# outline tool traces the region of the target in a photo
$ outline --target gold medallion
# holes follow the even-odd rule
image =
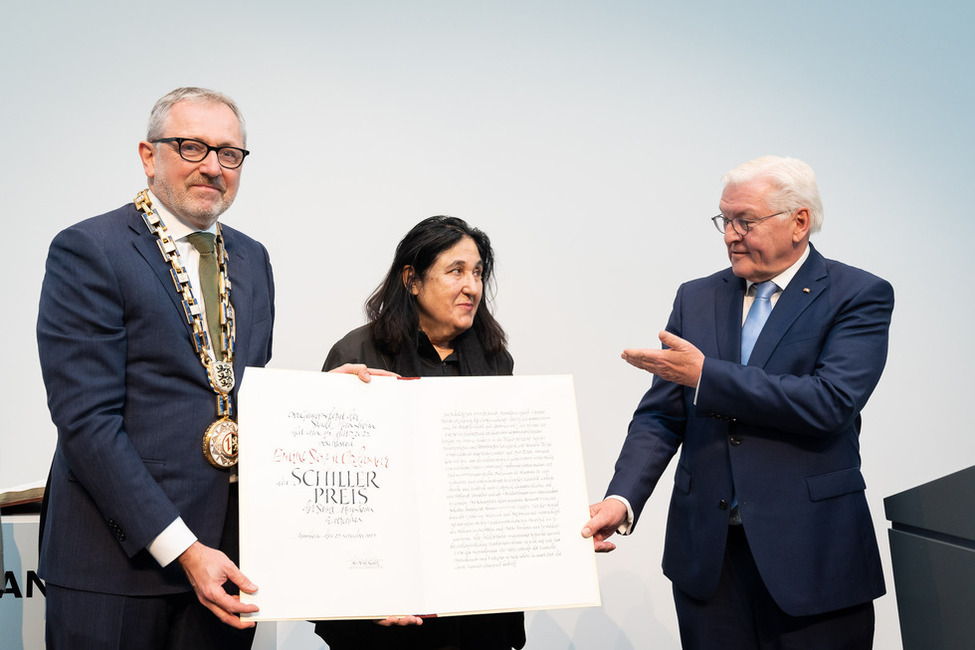
[[[215,467],[224,469],[232,467],[238,463],[238,432],[236,422],[225,417],[217,420],[208,427],[203,438],[203,452],[208,461]]]

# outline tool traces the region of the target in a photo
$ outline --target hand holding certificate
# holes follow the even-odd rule
[[[579,537],[578,524],[588,509],[571,377],[453,377],[405,381],[376,376],[368,385],[353,376],[250,368],[240,398],[241,570],[261,587],[241,600],[261,606],[252,619],[382,618],[390,614],[451,614],[599,605],[592,541]]]

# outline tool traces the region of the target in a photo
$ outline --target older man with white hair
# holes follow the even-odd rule
[[[683,649],[755,650],[759,649],[828,650],[872,648],[874,628],[873,600],[885,592],[880,556],[866,499],[859,452],[860,414],[884,370],[894,295],[889,283],[869,273],[823,257],[808,241],[822,224],[822,206],[813,170],[801,160],[768,156],[742,164],[725,175],[719,214],[712,219],[724,241],[732,267],[680,286],[667,327],[659,336],[663,349],[630,349],[623,352],[624,360],[655,375],[632,420],[605,500],[593,505],[582,535],[595,537],[597,551],[613,550],[612,533],[630,533],[670,459],[680,451],[667,523],[663,570],[672,581]]]

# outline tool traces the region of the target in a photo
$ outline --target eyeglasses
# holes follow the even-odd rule
[[[212,151],[216,152],[218,163],[226,169],[235,169],[241,166],[245,158],[250,152],[245,149],[229,146],[213,147],[199,140],[187,138],[170,137],[150,141],[154,143],[175,143],[180,157],[187,162],[202,162]]]
[[[720,214],[711,218],[716,228],[721,234],[725,234],[730,223],[736,233],[741,236],[747,235],[753,225],[779,215],[791,212],[791,210],[786,210],[761,218],[750,220],[739,218],[729,219]]]

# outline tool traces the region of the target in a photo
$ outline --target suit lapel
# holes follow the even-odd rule
[[[236,376],[240,377],[248,355],[248,345],[250,338],[250,297],[253,292],[254,281],[251,275],[251,270],[245,255],[238,244],[237,232],[225,226],[221,226],[225,248],[228,258],[228,272],[231,286],[230,299],[234,310],[236,331],[234,361]]]
[[[133,205],[129,218],[129,227],[137,234],[133,242],[136,249],[145,260],[151,270],[163,286],[178,313],[179,318],[187,332],[188,337],[193,335],[192,328],[186,317],[182,296],[177,290],[172,275],[172,267],[163,257],[158,244],[158,239],[147,227],[140,212]]]
[[[829,286],[829,282],[824,259],[810,244],[810,254],[779,298],[757,340],[748,365],[764,366],[786,332],[790,329],[800,316]]]
[[[723,280],[725,284],[715,289],[715,329],[717,340],[719,358],[736,361],[740,359],[740,348],[742,309],[745,287],[745,281],[733,275],[729,269]]]

